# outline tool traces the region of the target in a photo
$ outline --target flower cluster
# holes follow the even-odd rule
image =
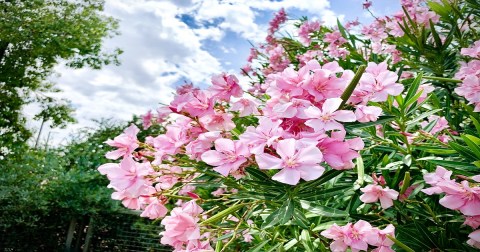
[[[457,78],[463,81],[461,85],[455,88],[455,92],[459,95],[464,97],[469,103],[475,105],[474,112],[480,112],[480,48],[480,39],[471,47],[462,49],[460,54],[474,58],[467,63],[462,63],[461,67],[459,71],[455,76]]]
[[[451,180],[452,172],[440,166],[438,166],[435,172],[425,174],[424,177],[426,183],[433,187],[421,190],[428,195],[445,193],[445,196],[438,202],[443,206],[450,209],[459,211],[465,216],[465,220],[464,224],[472,227],[473,229],[477,229],[480,225],[480,185],[475,185],[471,187],[468,181],[464,180],[459,183],[452,179]],[[467,243],[477,248],[480,248],[480,240],[479,234],[480,230],[476,230],[469,235],[470,239]],[[473,176],[472,180],[476,182],[480,182],[479,176]]]
[[[382,230],[371,226],[371,224],[363,220],[360,220],[354,224],[350,222],[344,226],[339,226],[334,224],[326,230],[321,232],[321,235],[329,239],[333,239],[335,241],[330,244],[331,251],[336,252],[344,252],[349,248],[353,251],[367,251],[370,245],[376,248],[371,251],[378,252],[391,252],[395,251],[390,247],[395,243],[386,236],[395,237],[395,227],[390,224]]]
[[[463,97],[480,112],[480,40],[468,48],[459,49],[453,38],[457,33],[444,32],[445,23],[445,9],[464,11],[472,7],[446,1],[401,0],[403,11],[390,16],[376,18],[372,24],[362,25],[356,20],[329,29],[320,22],[305,19],[296,24],[298,37],[284,38],[276,36],[287,20],[285,10],[280,10],[271,22],[266,42],[252,49],[242,73],[251,79],[250,87],[245,92],[234,74],[224,73],[213,76],[209,87],[203,90],[189,83],[179,86],[171,103],[141,117],[144,130],[161,129],[144,139],[137,136],[140,131],[134,124],[106,144],[116,148],[105,156],[121,162],[104,164],[97,169],[110,180],[109,187],[115,190],[111,197],[121,201],[125,207],[141,212],[142,217],[161,220],[165,230],[162,234],[161,243],[172,246],[176,251],[211,251],[214,242],[216,249],[226,249],[234,243],[238,250],[250,249],[246,243],[278,237],[269,233],[269,227],[287,225],[293,230],[277,234],[301,233],[302,240],[314,231],[312,224],[334,223],[339,216],[350,222],[344,226],[333,224],[320,235],[334,240],[330,245],[331,251],[392,251],[394,243],[404,248],[409,247],[395,239],[395,230],[410,229],[407,225],[412,221],[428,225],[430,220],[424,220],[423,216],[431,215],[437,226],[435,211],[439,205],[454,210],[465,219],[464,224],[475,230],[447,236],[462,235],[470,246],[480,248],[480,175],[471,173],[480,156],[480,138],[465,138],[465,134],[478,130],[480,118],[463,101]],[[457,176],[459,180],[452,179],[453,172],[439,166],[434,173],[424,174],[443,161],[446,168],[460,164],[465,170]],[[440,201],[419,201],[418,196],[444,194]],[[460,51],[468,62],[462,63],[459,71],[452,62]],[[458,33],[466,32],[462,39],[470,39],[469,27],[462,25]],[[325,239],[315,239],[313,247],[327,246]],[[454,25],[467,23],[474,27],[475,21],[458,19]],[[363,220],[374,216],[381,218],[373,222],[378,228]],[[446,54],[436,55],[443,47],[454,52]],[[372,2],[366,0],[363,6],[370,12]],[[432,250],[422,243],[415,250]],[[274,241],[278,244],[292,238],[282,237]],[[434,235],[445,235],[432,227]],[[363,182],[374,181],[360,189]],[[422,190],[424,182],[432,186]],[[311,241],[302,241],[303,247]]]

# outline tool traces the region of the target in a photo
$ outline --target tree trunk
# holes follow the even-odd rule
[[[65,252],[71,252],[71,246],[75,230],[76,224],[77,226],[77,222],[76,218],[72,218],[72,219],[69,226],[66,242],[65,248]]]
[[[89,247],[90,245],[91,239],[93,235],[94,223],[94,219],[91,215],[88,223],[88,227],[85,239],[85,242],[83,248],[83,252],[88,252]]]

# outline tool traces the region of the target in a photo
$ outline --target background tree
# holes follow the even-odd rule
[[[98,69],[107,64],[119,64],[118,55],[122,52],[118,49],[106,53],[102,48],[104,40],[117,34],[118,22],[103,13],[104,0],[0,0],[0,143],[5,147],[15,143],[23,143],[31,136],[31,132],[25,127],[25,119],[22,115],[22,108],[28,103],[39,103],[41,110],[34,118],[44,121],[52,121],[52,127],[64,127],[67,123],[75,121],[72,115],[73,110],[66,100],[53,98],[52,94],[61,91],[53,84],[45,80],[51,75],[56,64],[63,63],[74,68],[90,67]],[[12,151],[5,148],[1,148],[0,155],[4,155]]]

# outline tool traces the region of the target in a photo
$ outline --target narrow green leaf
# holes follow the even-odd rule
[[[246,205],[245,203],[241,203],[241,204],[234,205],[214,215],[200,223],[200,225],[205,225],[216,222],[229,215],[239,210],[245,206]]]
[[[442,110],[443,109],[434,109],[436,110],[432,110],[421,114],[414,118],[414,119],[407,122],[407,125],[410,125],[416,123],[421,120]]]
[[[254,247],[247,251],[248,252],[257,252],[261,251],[261,250],[269,241],[270,240],[265,240],[267,241],[264,241],[260,243]]]
[[[332,179],[342,173],[344,172],[341,170],[333,170],[332,168],[332,170],[325,172],[319,179],[301,184],[302,188],[300,191],[301,192],[308,190],[310,190],[321,185],[326,182]]]
[[[340,226],[347,224],[347,221],[343,221],[342,220],[338,221],[331,221],[319,224],[319,225],[315,227],[312,231],[314,231],[316,232],[325,230],[329,228],[334,224],[336,224]]]
[[[462,139],[463,139],[470,149],[475,155],[478,160],[480,160],[480,146],[475,142],[479,142],[480,140],[480,139],[477,138],[471,135],[461,135]]]
[[[315,252],[315,249],[312,241],[311,240],[310,234],[308,230],[302,230],[300,237],[300,240],[304,247],[307,252]]]
[[[345,104],[352,94],[354,90],[358,84],[360,80],[360,79],[364,72],[366,68],[366,66],[364,65],[360,65],[362,66],[359,66],[357,71],[354,76],[352,80],[343,93],[340,98],[342,99],[342,104],[341,102],[340,108],[342,108]]]
[[[303,209],[307,210],[309,213],[306,214],[306,218],[319,216],[332,217],[344,217],[348,216],[348,213],[344,211],[333,208],[328,207],[319,205],[315,205],[308,201],[302,200],[300,202]]]
[[[417,92],[422,80],[423,74],[424,73],[420,72],[412,83],[410,87],[409,88],[404,100],[405,100],[405,103],[409,103],[412,98],[414,97]],[[410,102],[413,103],[413,102],[414,101]]]
[[[469,149],[455,142],[451,141],[449,142],[449,146],[461,155],[470,160],[472,160],[472,161],[477,159],[475,154]]]
[[[358,158],[357,156],[356,162],[358,178],[358,183],[360,186],[363,185],[364,179],[364,165],[363,160],[361,156],[359,156]]]
[[[386,235],[388,238],[389,239],[395,243],[395,244],[403,249],[408,252],[415,252],[414,250],[409,247],[392,236],[390,235]]]
[[[470,116],[471,119],[479,135],[480,135],[480,123],[474,116]]]
[[[407,190],[410,185],[410,173],[407,171],[404,176],[403,183],[400,191],[400,195],[404,194],[406,190]]]
[[[294,246],[298,243],[298,240],[294,238],[288,242],[284,245],[284,249],[287,250],[291,249]]]
[[[438,165],[450,168],[454,170],[458,173],[463,175],[470,176],[478,174],[479,169],[476,166],[461,162],[442,160],[426,160],[429,162]]]

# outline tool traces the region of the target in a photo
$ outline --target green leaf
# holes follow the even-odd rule
[[[304,247],[307,252],[315,252],[315,249],[308,230],[302,230],[300,237],[300,240]]]
[[[303,192],[307,190],[311,190],[314,188],[319,186],[328,181],[329,181],[343,172],[342,170],[333,170],[332,168],[332,170],[325,172],[319,179],[312,181],[311,181],[304,183],[301,184],[302,187],[299,192]]]
[[[425,118],[438,112],[442,110],[443,109],[436,109],[434,110],[428,111],[419,115],[414,119],[407,122],[407,125],[411,125],[416,123]]]
[[[479,168],[475,166],[466,163],[454,161],[440,160],[426,160],[429,162],[438,165],[450,168],[454,170],[458,173],[463,175],[470,176],[478,174],[479,170]]]
[[[406,190],[407,190],[410,185],[410,172],[406,171],[404,176],[403,183],[400,191],[400,195],[404,194]]]
[[[479,135],[480,135],[480,123],[474,116],[470,116],[471,119]]]
[[[225,217],[235,212],[236,212],[248,204],[242,203],[240,204],[234,205],[214,215],[200,223],[200,225],[205,225],[219,221]]]
[[[461,135],[462,139],[463,139],[470,149],[475,155],[477,158],[478,159],[480,160],[480,148],[479,143],[480,145],[480,139],[479,139],[474,136],[470,135]]]
[[[337,17],[337,26],[343,38],[348,39],[348,37],[345,29]]]
[[[420,86],[423,75],[424,74],[420,72],[412,83],[410,87],[409,88],[404,100],[407,107],[408,105],[406,104],[411,104],[416,101],[413,99],[412,99],[417,93],[419,86]]]
[[[359,156],[356,160],[357,167],[358,181],[357,179],[359,186],[363,185],[364,179],[364,165],[363,160],[361,156]]]
[[[386,235],[388,238],[389,239],[395,243],[396,245],[400,247],[404,250],[408,252],[415,252],[414,250],[409,247],[392,236],[390,235]]]
[[[469,149],[455,142],[451,141],[449,142],[449,146],[461,155],[470,160],[472,160],[472,161],[477,159],[475,154]]]
[[[312,217],[322,216],[329,217],[347,217],[348,213],[344,211],[333,208],[328,207],[319,205],[315,205],[308,201],[302,200],[300,200],[301,205],[303,209],[307,210],[308,212],[306,215],[307,218]]]
[[[284,245],[284,249],[287,250],[291,249],[294,246],[298,243],[298,240],[294,238],[288,242]]]
[[[310,222],[303,213],[303,212],[298,209],[295,209],[293,215],[293,219],[294,219],[296,224],[302,228],[307,229],[309,228],[309,224]]]
[[[342,108],[350,97],[355,89],[359,82],[361,77],[365,71],[366,67],[365,65],[362,65],[358,67],[358,69],[353,78],[345,90],[342,94],[340,98],[342,99],[342,104],[341,102],[340,108]]]
[[[294,201],[289,199],[288,198],[281,207],[273,212],[267,217],[262,225],[262,229],[266,229],[274,226],[278,224],[280,225],[284,224],[290,220],[293,214],[295,208],[294,205]]]
[[[249,250],[246,252],[257,252],[261,251],[261,250],[269,241],[270,240],[265,240]]]

